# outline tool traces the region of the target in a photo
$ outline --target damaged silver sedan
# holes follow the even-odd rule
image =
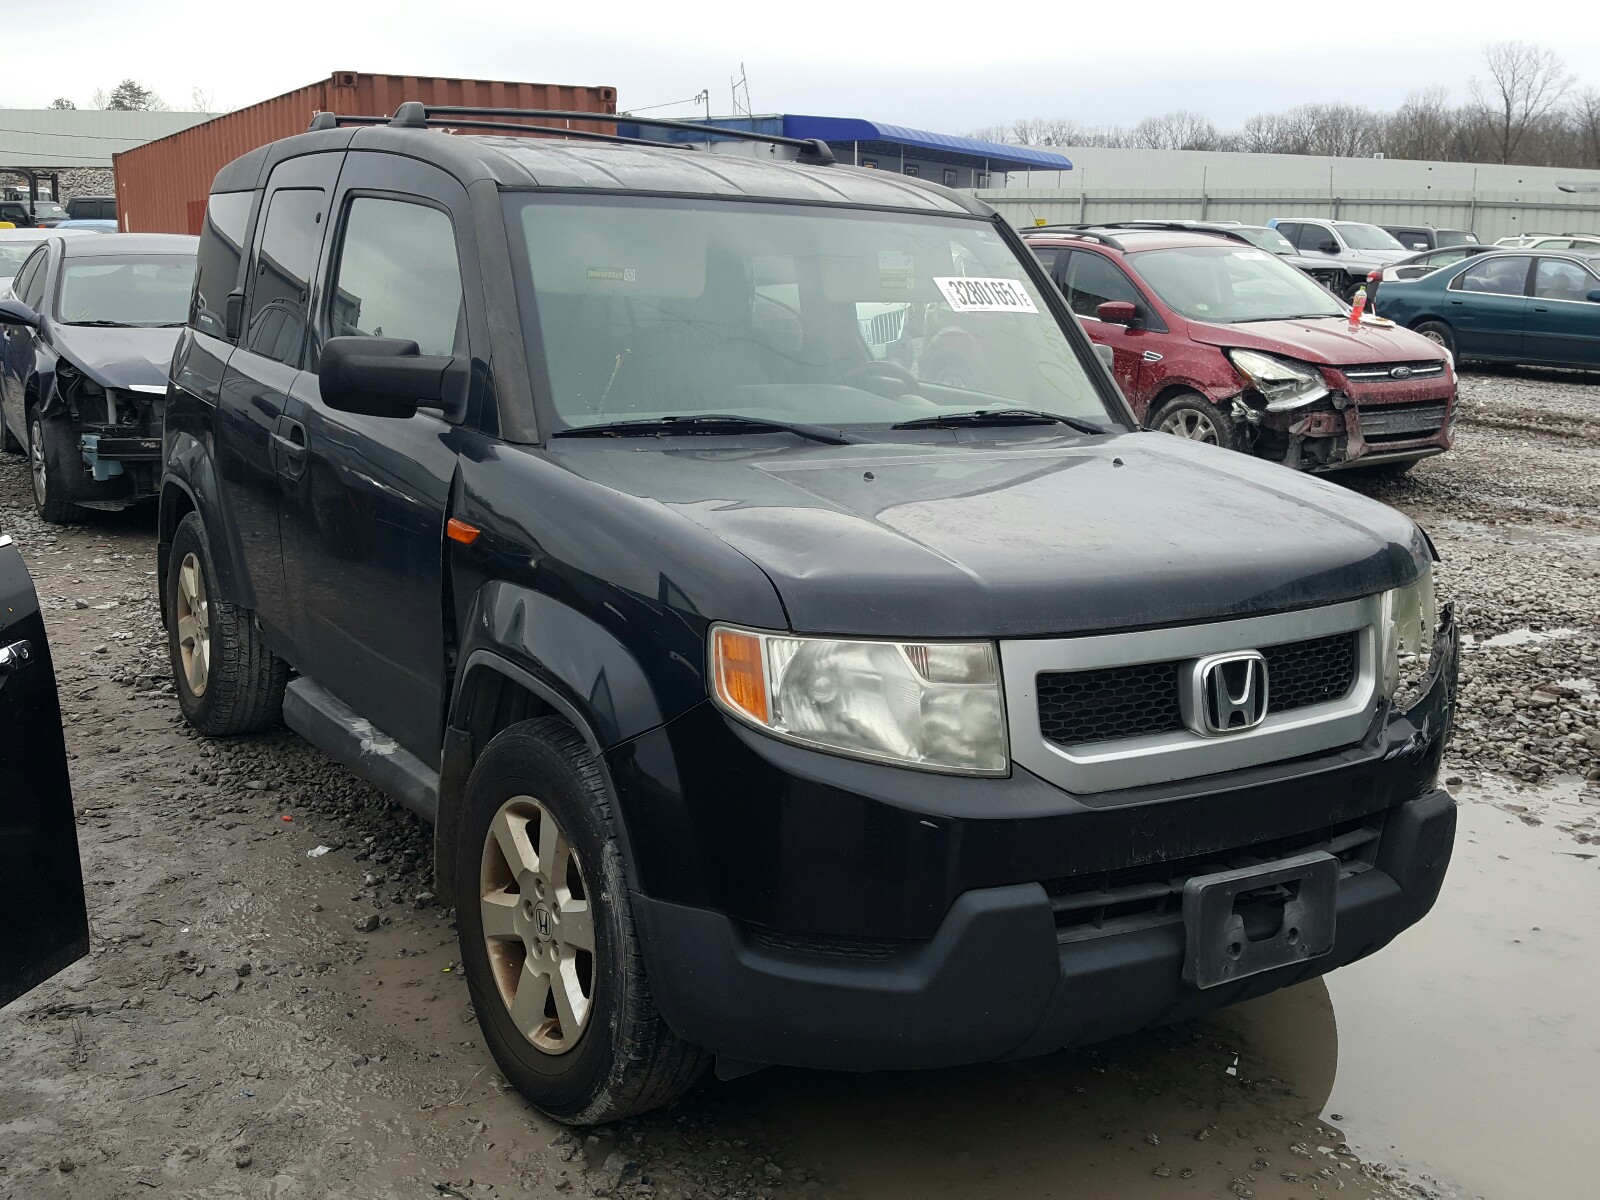
[[[3,395],[0,399],[0,439],[8,452],[29,454],[36,510],[45,521],[66,525],[84,519],[88,510],[118,510],[154,497],[159,477],[162,419],[168,363],[188,312],[195,271],[197,238],[177,235],[119,234],[113,236],[46,239],[19,269],[10,296],[0,300],[0,329],[4,333]]]

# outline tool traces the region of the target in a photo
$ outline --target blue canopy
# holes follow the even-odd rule
[[[797,138],[817,138],[829,143],[880,143],[986,161],[994,167],[1023,169],[1068,170],[1073,166],[1066,156],[1053,151],[991,142],[973,138],[938,133],[859,119],[784,114],[782,134]]]

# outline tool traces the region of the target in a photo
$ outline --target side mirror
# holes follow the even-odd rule
[[[1586,298],[1588,301],[1593,302],[1600,303],[1600,290],[1592,290],[1587,293]]]
[[[227,339],[236,342],[242,332],[245,295],[243,291],[229,292],[225,299],[224,318],[224,331]]]
[[[1109,324],[1131,327],[1138,320],[1138,307],[1135,303],[1127,301],[1107,301],[1097,306],[1096,315],[1100,321]]]
[[[323,342],[318,369],[322,402],[335,410],[377,417],[410,418],[422,407],[440,408],[450,416],[457,410],[456,397],[464,398],[465,367],[451,356],[422,356],[414,341],[368,336],[339,336]]]
[[[1340,247],[1337,241],[1329,239],[1319,243],[1317,247],[1318,251],[1327,254],[1336,254],[1340,252]]]
[[[0,298],[0,324],[37,328],[39,324],[39,316],[30,307],[14,297]]]

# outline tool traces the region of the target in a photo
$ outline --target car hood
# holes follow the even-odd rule
[[[63,325],[58,323],[51,326],[52,342],[58,351],[103,387],[166,386],[169,368],[180,330],[176,328],[110,328]]]
[[[1412,581],[1430,553],[1419,530],[1401,513],[1346,489],[1229,451],[1150,432],[1083,438],[984,430],[933,443],[770,449],[708,449],[687,438],[611,443],[556,443],[551,457],[579,475],[662,505],[720,538],[766,571],[796,631],[866,636],[1017,637],[1155,626],[1322,605],[1371,594]],[[738,621],[741,614],[718,612],[706,617]]]
[[[1364,363],[1434,361],[1446,358],[1439,346],[1418,334],[1400,326],[1365,321],[1353,331],[1345,318],[1333,319],[1259,321],[1227,325],[1190,322],[1189,335],[1194,341],[1219,347],[1251,349],[1324,365],[1355,365]]]

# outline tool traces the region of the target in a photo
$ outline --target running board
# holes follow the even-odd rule
[[[290,682],[284,694],[283,721],[298,734],[376,788],[431,822],[435,820],[438,808],[439,774],[315,682],[303,677]]]

